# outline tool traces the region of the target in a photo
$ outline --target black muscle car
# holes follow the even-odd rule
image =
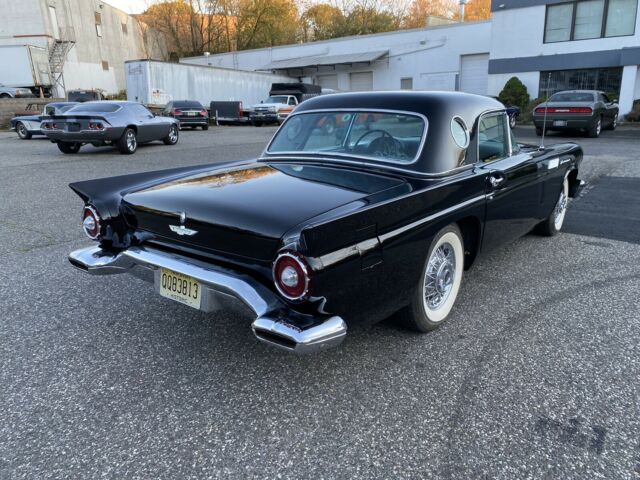
[[[618,122],[619,109],[618,104],[611,100],[605,92],[588,90],[560,91],[553,95],[544,103],[534,109],[533,118],[537,135],[541,136],[543,132],[543,127],[548,131],[578,130],[585,131],[589,137],[597,138],[603,129],[615,130]]]
[[[83,229],[96,245],[70,254],[71,264],[92,275],[132,272],[148,279],[160,295],[204,311],[246,306],[256,319],[251,326],[257,339],[299,354],[337,345],[346,335],[347,323],[380,320],[393,314],[411,328],[423,332],[436,328],[449,316],[460,287],[463,273],[479,254],[511,241],[534,229],[545,235],[555,235],[562,227],[568,200],[579,190],[578,168],[583,156],[580,146],[568,142],[543,149],[516,143],[503,104],[486,97],[460,93],[374,92],[320,96],[302,103],[277,132],[258,160],[199,166],[79,182],[69,185],[84,200]],[[322,127],[329,121],[337,127],[329,130]]]
[[[176,119],[154,115],[140,103],[120,101],[98,101],[81,103],[61,114],[53,115],[41,124],[41,129],[44,134],[58,145],[59,150],[66,154],[76,154],[82,146],[89,143],[97,147],[110,145],[115,147],[123,154],[134,154],[139,144],[161,140],[167,145],[175,145],[179,139],[179,123]]]

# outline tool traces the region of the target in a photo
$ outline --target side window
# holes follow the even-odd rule
[[[509,127],[509,132],[511,144],[511,149],[512,155],[514,155],[520,153],[520,148],[515,137],[513,130]]]
[[[506,119],[506,115],[503,113],[486,115],[481,118],[478,129],[478,159],[482,162],[488,162],[507,157],[509,150],[508,146],[509,144]]]
[[[139,104],[134,104],[130,106],[132,110],[137,116],[142,117],[146,117],[153,114],[148,110],[143,106]]]
[[[288,105],[295,105],[296,103],[295,104],[295,99],[292,97],[290,97],[288,103]]]
[[[600,94],[599,96],[601,101],[605,103],[606,104],[610,103],[610,99],[604,94]]]

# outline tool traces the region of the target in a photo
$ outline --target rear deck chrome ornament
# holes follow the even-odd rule
[[[181,236],[192,236],[198,233],[198,231],[190,229],[185,227],[184,224],[186,220],[186,212],[179,212],[180,225],[169,225],[170,230],[177,234]]]

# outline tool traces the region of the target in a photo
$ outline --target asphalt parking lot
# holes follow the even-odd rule
[[[598,139],[577,138],[586,151],[581,177],[589,183],[582,196],[571,204],[564,233],[551,239],[530,235],[478,261],[466,275],[452,318],[436,332],[418,336],[387,321],[371,327],[352,328],[341,348],[306,357],[293,356],[256,342],[250,330],[250,318],[200,313],[155,295],[148,285],[130,276],[90,277],[71,268],[65,255],[90,243],[80,229],[81,201],[66,186],[77,180],[255,156],[261,151],[274,128],[222,127],[204,131],[184,131],[176,148],[157,144],[141,147],[134,156],[123,156],[111,149],[86,147],[76,156],[64,156],[47,140],[20,141],[13,133],[0,131],[0,478],[300,478],[569,479],[640,479],[640,129],[621,128]],[[531,126],[516,129],[519,139],[538,143]],[[566,141],[573,137],[552,135],[546,142]]]

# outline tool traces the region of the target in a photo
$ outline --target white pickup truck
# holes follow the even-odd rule
[[[251,123],[255,126],[260,126],[266,123],[276,123],[281,124],[294,109],[298,105],[298,101],[296,97],[292,95],[272,95],[253,107],[250,117]]]

